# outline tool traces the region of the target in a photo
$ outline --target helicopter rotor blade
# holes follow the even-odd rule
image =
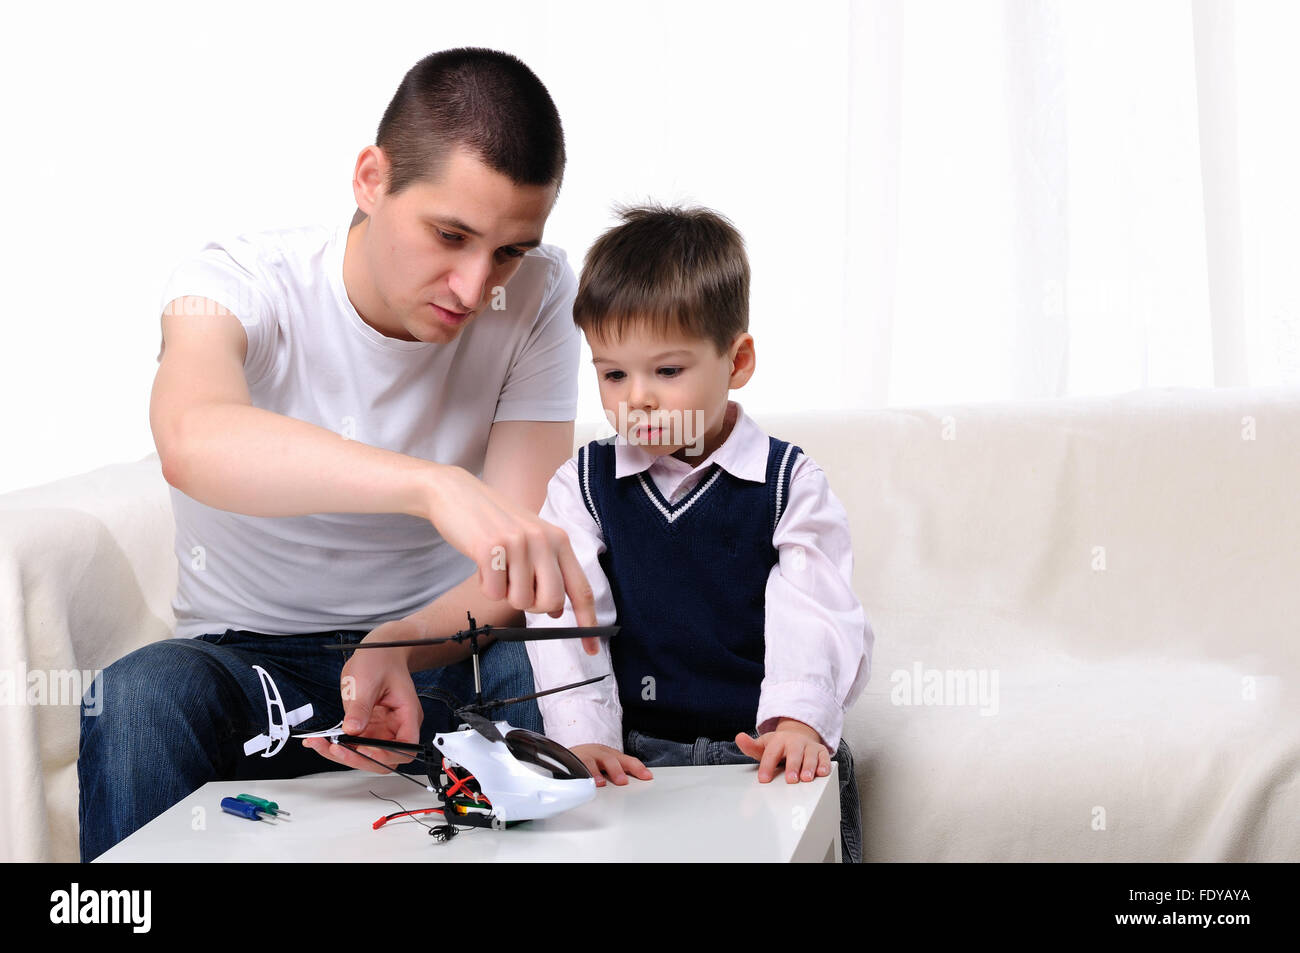
[[[468,636],[450,636],[433,638],[350,644],[342,643],[328,643],[319,647],[330,650],[350,651],[356,649],[366,649],[423,646],[438,644],[455,641],[468,641]]]
[[[548,695],[591,684],[602,680],[611,676],[607,674],[587,679],[582,681],[516,697],[473,704],[465,706],[457,711],[457,715],[462,715],[466,712],[476,713],[494,708],[531,700]]]
[[[447,707],[450,711],[454,713],[460,710],[464,706],[458,697],[450,692],[442,689],[431,687],[417,693],[418,697],[432,700],[440,702]]]
[[[478,733],[490,741],[497,742],[504,742],[504,738],[494,723],[476,711],[462,709],[456,713]]]
[[[615,637],[621,627],[614,625],[585,627],[572,626],[506,627],[493,627],[490,632],[496,641],[511,642],[594,637],[599,638]]]
[[[508,642],[594,637],[599,638],[613,637],[619,630],[619,626],[567,627],[503,627],[485,626],[476,635],[489,635],[497,641]],[[425,646],[455,641],[468,641],[470,635],[459,633],[453,636],[385,642],[346,644],[325,644],[322,649],[343,650]]]

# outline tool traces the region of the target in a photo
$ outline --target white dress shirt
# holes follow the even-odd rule
[[[768,577],[765,594],[764,673],[755,725],[760,734],[774,730],[780,718],[794,718],[814,728],[833,754],[839,743],[845,712],[868,682],[874,636],[851,586],[853,560],[847,515],[816,462],[800,453],[791,473],[788,502],[772,539],[780,558]],[[725,442],[695,466],[670,455],[656,456],[619,438],[615,451],[616,479],[647,472],[670,504],[687,494],[714,463],[740,479],[765,483],[770,439],[734,400],[728,403],[736,420]],[[618,623],[610,586],[598,560],[605,547],[601,532],[581,498],[575,454],[552,477],[540,517],[564,529],[594,593],[598,625]],[[622,710],[613,675],[601,682],[537,699],[547,735],[567,747],[596,742],[623,751]],[[526,642],[538,691],[612,672],[607,641],[602,641],[600,654],[588,657],[577,639]],[[576,625],[571,601],[567,600],[560,618],[526,612],[528,627]]]

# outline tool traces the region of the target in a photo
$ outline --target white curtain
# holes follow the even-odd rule
[[[0,82],[11,91],[3,113],[14,142],[40,144],[0,155],[13,194],[0,246],[8,280],[0,363],[0,405],[25,410],[8,416],[0,492],[151,452],[147,407],[158,342],[157,292],[178,260],[216,236],[344,219],[353,213],[352,166],[406,68],[435,49],[478,44],[515,52],[545,80],[564,118],[571,163],[545,239],[566,249],[576,267],[618,202],[679,201],[716,207],[737,222],[750,251],[759,371],[737,396],[751,412],[1046,398],[1169,386],[1300,384],[1300,172],[1300,54],[1300,4],[1275,0],[781,0],[500,0],[490,5],[383,0],[383,21],[402,28],[359,35],[351,2],[226,0],[217,18],[203,5],[132,3],[127,18],[118,5],[15,5],[0,39]],[[580,377],[579,418],[600,419],[596,376],[588,364]],[[159,51],[181,51],[186,63],[238,63],[238,69],[172,69],[159,84]]]
[[[847,404],[870,406],[1110,393],[1146,387],[1300,384],[1300,299],[1293,276],[1298,255],[1300,141],[1295,116],[1300,77],[1295,48],[1300,14],[1292,4],[1203,0],[1124,2],[882,0],[850,4],[849,180],[842,376]]]

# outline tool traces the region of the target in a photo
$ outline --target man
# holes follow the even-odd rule
[[[572,451],[578,346],[570,308],[577,284],[562,252],[540,242],[562,178],[565,159],[561,122],[547,91],[526,66],[507,54],[469,48],[431,55],[410,70],[383,116],[375,142],[358,156],[352,185],[359,212],[349,227],[276,231],[211,245],[176,270],[164,291],[163,342],[151,404],[151,424],[176,515],[179,574],[176,598],[177,638],[141,648],[104,671],[102,715],[83,714],[79,772],[82,859],[92,859],[210,779],[297,775],[327,766],[295,743],[270,762],[242,756],[242,741],[265,729],[266,705],[253,663],[273,674],[288,710],[310,702],[316,713],[306,730],[344,722],[351,733],[416,741],[423,718],[416,685],[466,692],[466,646],[358,652],[346,663],[323,643],[388,641],[453,634],[471,613],[480,624],[523,625],[523,610],[559,616],[568,593],[581,625],[595,625],[591,591],[563,532],[537,518],[549,478]],[[483,654],[485,687],[505,698],[531,690],[532,679],[522,647],[500,643]],[[311,746],[338,764],[375,769],[374,763],[318,739]],[[522,727],[541,728],[534,704],[506,711]],[[388,765],[403,758],[369,750]]]

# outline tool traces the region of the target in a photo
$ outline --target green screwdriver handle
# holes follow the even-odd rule
[[[282,815],[291,816],[289,811],[281,811],[277,803],[247,794],[239,794],[236,799],[242,801],[249,803],[270,814],[275,815],[284,814]]]

